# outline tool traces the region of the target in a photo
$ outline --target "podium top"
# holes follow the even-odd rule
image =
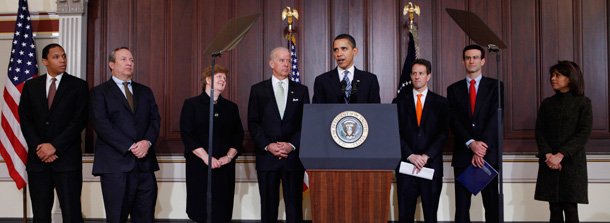
[[[397,109],[395,104],[305,104],[303,113],[301,137],[301,144],[299,150],[300,159],[306,169],[345,170],[395,170],[399,163],[401,156],[398,126]],[[342,120],[350,118],[340,116],[346,111],[360,114],[368,126],[368,136],[360,142],[355,147],[345,146],[353,141],[342,143],[335,141],[333,133],[338,130],[336,125],[342,123],[336,121],[338,117]]]

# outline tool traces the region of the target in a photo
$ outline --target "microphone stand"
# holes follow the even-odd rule
[[[212,54],[211,71],[211,79],[210,98],[210,102],[209,107],[210,105],[209,116],[209,133],[208,156],[208,165],[207,171],[208,169],[207,190],[207,222],[210,223],[212,222],[212,167],[213,141],[214,105],[215,104],[214,99],[214,80],[215,72],[214,74],[215,58],[220,57],[224,51],[219,51],[219,52]],[[204,93],[205,91],[205,85],[204,87]]]
[[[211,44],[206,49],[203,54],[212,56],[212,59],[210,99],[209,128],[208,162],[207,203],[207,222],[212,223],[212,189],[211,191],[212,183],[212,167],[211,169],[213,153],[213,129],[214,107],[214,74],[215,58],[220,57],[222,53],[227,52],[235,48],[245,36],[248,31],[254,24],[260,15],[260,13],[254,13],[256,14],[247,15],[231,19],[214,38]]]
[[[349,98],[347,94],[346,95],[346,90],[347,84],[345,80],[342,80],[340,83],[340,91],[341,89],[340,100],[338,101],[341,101],[341,99],[345,101],[347,97],[346,105],[349,101]]]
[[[498,133],[498,185],[499,189],[498,194],[499,210],[499,222],[504,222],[504,213],[503,202],[504,198],[503,189],[503,153],[503,119],[502,121],[503,113],[501,91],[502,91],[501,86],[500,51],[499,53],[499,47],[493,44],[488,44],[488,52],[494,52],[496,56],[497,68],[497,78],[498,100],[498,106],[497,110],[498,116],[497,115]]]

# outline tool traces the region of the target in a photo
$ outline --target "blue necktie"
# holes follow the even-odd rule
[[[351,83],[351,82],[348,76],[349,72],[350,71],[346,71],[348,70],[344,71],[344,75],[343,79],[346,83],[345,92],[345,103],[348,104],[351,91],[352,88]]]

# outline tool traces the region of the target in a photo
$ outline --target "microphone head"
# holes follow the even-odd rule
[[[355,93],[358,89],[359,80],[356,80],[352,82],[352,93]]]

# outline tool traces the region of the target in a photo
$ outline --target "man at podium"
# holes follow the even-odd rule
[[[314,104],[332,103],[336,104],[373,103],[380,103],[380,89],[377,76],[371,73],[357,69],[354,65],[353,58],[357,55],[358,51],[355,40],[350,34],[340,34],[335,39],[333,45],[333,54],[337,64],[337,68],[316,77],[314,84],[314,94],[312,100]]]
[[[255,144],[257,177],[259,185],[259,191],[261,198],[261,222],[277,222],[279,199],[279,188],[281,179],[286,211],[286,222],[303,222],[302,205],[302,195],[304,168],[299,157],[299,151],[301,135],[301,125],[303,113],[303,105],[310,103],[307,86],[291,81],[288,77],[290,72],[291,58],[288,48],[278,47],[271,51],[269,64],[273,72],[272,77],[252,86],[248,106],[248,125],[251,136]]]
[[[409,89],[396,100],[398,112],[400,137],[401,141],[401,161],[409,162],[414,165],[413,172],[414,176],[396,172],[399,213],[399,222],[414,222],[414,216],[418,197],[421,196],[422,205],[425,222],[437,222],[437,213],[442,186],[443,168],[442,150],[447,140],[449,123],[449,105],[447,99],[429,90],[427,84],[431,77],[431,63],[424,59],[418,59],[413,62],[411,77],[413,89]],[[434,169],[432,180],[416,177],[423,168],[429,168]]]

